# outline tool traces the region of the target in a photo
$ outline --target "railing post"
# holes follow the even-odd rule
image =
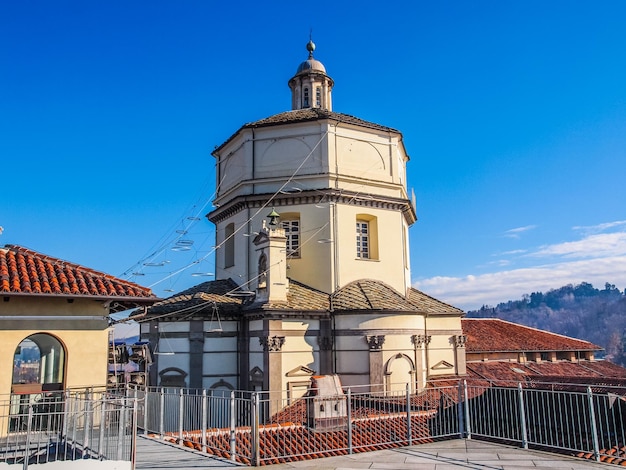
[[[587,387],[587,395],[589,408],[591,429],[592,434],[593,448],[594,456],[596,461],[600,461],[599,443],[598,441],[596,420],[595,417],[595,407],[593,401],[593,395],[591,387]]]
[[[467,380],[463,380],[464,398],[464,411],[465,417],[466,439],[471,439],[471,429],[470,412],[469,405]]]
[[[230,452],[231,456],[230,458],[232,461],[236,461],[236,434],[235,430],[236,424],[236,415],[235,396],[235,392],[231,390],[230,395]]]
[[[165,389],[161,388],[159,394],[160,392],[159,400],[160,398],[160,403],[159,407],[160,411],[159,422],[159,434],[161,439],[165,438],[164,437],[164,419],[165,409],[164,411],[165,403],[165,399],[164,390]]]
[[[260,446],[259,439],[260,441],[259,430],[259,395],[255,392],[253,392],[251,397],[252,413],[252,439],[251,458],[253,466],[260,466]]]
[[[409,383],[406,383],[406,405],[407,427],[407,435],[408,445],[412,445],[412,430],[411,415],[411,411],[410,396],[411,398]]]
[[[178,429],[179,433],[179,440],[182,445],[183,435],[183,425],[184,403],[184,391],[182,387],[179,392],[179,424]]]
[[[144,387],[143,392],[143,433],[145,436],[148,432],[148,422],[149,415],[148,417],[149,411],[148,400],[149,392],[147,387]],[[136,391],[137,395],[139,393],[139,389],[137,386]]]
[[[91,415],[92,411],[92,393],[90,388],[88,388],[85,393],[84,410],[85,419],[84,420],[83,446],[83,452],[87,454],[90,450],[90,436],[92,417]],[[82,456],[85,458],[85,455]]]
[[[135,470],[136,464],[137,437],[138,403],[138,398],[136,392],[133,401],[132,421],[131,438],[131,470]]]
[[[459,379],[457,387],[457,415],[459,438],[462,439],[465,437],[465,425],[464,402],[464,391],[463,382]],[[438,410],[440,414],[442,410]]]
[[[33,416],[33,405],[29,403],[28,407],[27,420],[27,430],[25,448],[25,453],[24,457],[23,466],[22,465],[23,470],[28,470],[28,463],[30,451],[31,427]]]
[[[518,391],[519,413],[521,425],[522,439],[522,444],[524,449],[528,449],[528,440],[526,422],[524,395],[522,384],[518,382]]]
[[[201,439],[202,451],[204,454],[207,450],[207,438],[208,416],[208,400],[207,393],[206,389],[202,389],[202,402],[201,409],[202,417],[202,434]]]
[[[123,439],[125,435],[126,419],[126,403],[125,398],[117,399],[122,401],[119,407],[119,415],[118,436],[117,459],[120,460],[124,460],[123,456],[123,452],[124,446],[122,445]]]
[[[62,436],[62,441],[65,443],[63,444],[64,450],[64,454],[67,450],[67,445],[68,419],[69,415],[68,410],[69,405],[70,407],[70,393],[67,389],[63,393],[64,400],[63,405],[63,413]]]
[[[106,398],[103,393],[100,400],[101,401],[100,410],[100,425],[99,430],[100,428],[99,437],[98,452],[101,458],[106,457],[103,450],[104,446],[104,440],[106,429],[106,425],[108,417],[107,416],[107,404]]]
[[[348,452],[351,455],[353,452],[353,446],[352,425],[352,412],[351,414],[352,405],[351,390],[349,387],[347,390],[347,430]]]

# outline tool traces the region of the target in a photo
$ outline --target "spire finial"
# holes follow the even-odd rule
[[[310,39],[306,46],[306,47],[309,52],[309,59],[313,58],[313,51],[314,51],[316,46],[312,40],[312,27],[310,30]]]

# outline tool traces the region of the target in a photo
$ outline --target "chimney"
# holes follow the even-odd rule
[[[288,282],[286,274],[287,263],[286,262],[286,241],[285,230],[276,225],[268,227],[264,220],[262,229],[253,241],[256,246],[258,273],[257,271],[257,293],[256,300],[263,302],[272,302],[285,303],[287,300],[287,294]]]

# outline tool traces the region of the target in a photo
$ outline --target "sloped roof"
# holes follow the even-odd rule
[[[240,291],[239,287],[232,279],[207,281],[180,292],[159,302],[148,308],[147,316],[171,314],[171,319],[177,319],[179,315],[200,314],[206,312],[210,314],[213,310],[214,305],[218,305],[220,309],[220,313],[229,313],[238,312],[242,304],[243,298],[236,295],[227,295]]]
[[[236,296],[241,290],[233,280],[222,280],[208,281],[185,290],[155,304],[148,309],[147,314],[151,316],[172,314],[172,319],[177,318],[178,311],[182,315],[211,313],[215,304],[219,307],[220,313],[235,314],[246,312],[279,310],[299,312],[326,313],[332,310],[336,312],[349,311],[382,311],[436,314],[450,313],[460,315],[462,311],[411,288],[408,299],[384,283],[376,280],[366,279],[355,281],[345,286],[332,295],[319,291],[290,278],[286,302],[263,302],[255,301],[253,296]]]
[[[386,284],[380,281],[369,279],[362,279],[350,283],[335,292],[331,297],[332,305],[334,311],[350,310],[380,310],[403,311],[416,311],[416,306],[395,290]]]
[[[330,295],[312,288],[290,278],[289,283],[289,288],[287,292],[287,303],[267,303],[262,305],[254,304],[246,307],[247,309],[260,308],[267,310],[279,309],[283,310],[285,309],[301,311],[328,311],[330,306]]]
[[[417,307],[419,311],[429,314],[444,314],[463,315],[464,312],[460,309],[436,299],[414,288],[410,288],[408,291],[408,298],[411,303]]]
[[[574,383],[609,384],[620,385],[626,383],[626,368],[606,361],[595,361],[582,360],[575,362],[567,361],[547,362],[549,361],[523,363],[499,361],[475,362],[467,362],[468,375],[473,378],[478,378],[488,380],[494,384],[508,386],[512,382],[523,382],[528,384],[549,383],[574,384]]]
[[[398,130],[361,119],[347,114],[339,113],[319,108],[306,108],[304,109],[292,110],[276,114],[256,121],[250,122],[245,124],[214,151],[217,152],[235,137],[242,129],[266,127],[280,125],[301,123],[322,120],[331,120],[336,122],[358,126],[380,131],[401,134]]]
[[[100,299],[139,304],[151,303],[158,300],[149,288],[73,263],[53,257],[16,245],[7,245],[0,249],[0,293],[7,296],[15,295],[28,296],[55,296],[78,297],[82,296]]]
[[[266,118],[245,124],[243,128],[252,128],[291,123],[303,122],[327,119],[343,123],[389,132],[401,133],[398,130],[368,121],[346,114],[331,111],[319,108],[306,108],[304,109],[292,110],[273,115]]]
[[[462,330],[467,337],[466,350],[471,353],[486,352],[557,351],[595,351],[603,349],[587,341],[577,339],[497,319],[462,319]]]

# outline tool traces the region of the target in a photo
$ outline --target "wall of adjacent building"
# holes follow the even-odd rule
[[[66,299],[23,296],[0,302],[0,363],[5,365],[0,370],[0,394],[9,394],[11,390],[14,355],[20,342],[33,334],[42,333],[52,335],[60,341],[65,351],[65,387],[105,386],[107,379],[107,367],[109,332],[108,327],[108,311],[100,301],[76,299],[70,304]],[[71,318],[85,316],[94,317],[93,319]],[[63,320],[58,317],[68,317]]]

